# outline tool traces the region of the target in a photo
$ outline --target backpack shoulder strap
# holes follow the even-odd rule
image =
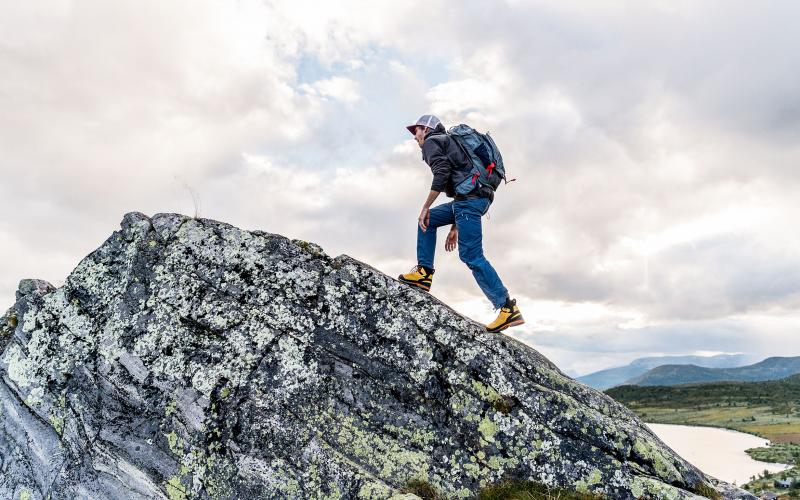
[[[450,141],[455,142],[459,148],[463,153],[465,157],[468,161],[470,160],[470,156],[468,152],[460,140],[459,141],[453,133],[452,135],[448,129],[447,133],[447,137],[448,137]]]

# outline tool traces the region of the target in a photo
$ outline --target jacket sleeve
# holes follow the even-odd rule
[[[452,169],[452,163],[445,153],[444,149],[441,143],[432,138],[425,141],[422,148],[423,158],[430,167],[433,174],[433,178],[431,190],[441,192],[445,191],[446,184]]]

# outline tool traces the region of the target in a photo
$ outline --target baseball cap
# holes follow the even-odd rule
[[[410,125],[406,127],[413,135],[416,126],[420,125],[434,129],[440,124],[440,120],[436,116],[432,115],[422,115],[415,124]]]

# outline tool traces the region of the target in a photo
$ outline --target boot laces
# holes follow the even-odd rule
[[[410,273],[417,272],[418,270],[421,274],[425,275],[429,274],[425,272],[425,271],[421,265],[416,265],[411,268]]]

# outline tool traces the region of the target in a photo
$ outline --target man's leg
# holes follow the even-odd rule
[[[458,229],[458,239],[459,257],[471,270],[480,288],[491,302],[495,309],[502,307],[508,298],[508,292],[495,270],[483,254],[482,245],[482,237],[481,216],[488,210],[489,199],[473,199],[454,202],[455,223]]]
[[[437,229],[442,226],[454,223],[454,218],[452,202],[447,202],[430,209],[430,216],[427,230],[423,232],[419,225],[417,227],[417,263],[428,269],[434,269],[434,261]]]

